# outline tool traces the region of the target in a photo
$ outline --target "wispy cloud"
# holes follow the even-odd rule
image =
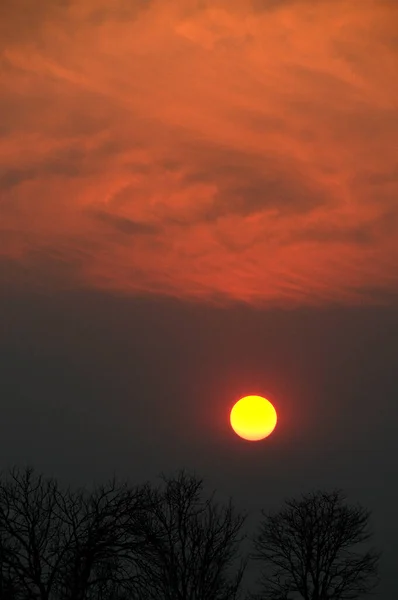
[[[127,0],[78,0],[64,1],[3,0],[0,16],[1,61],[0,124],[0,256],[7,266],[8,284],[25,273],[31,286],[46,279],[54,285],[81,285],[130,293],[150,293],[211,300],[221,298],[264,304],[286,304],[375,302],[398,292],[398,81],[396,77],[398,5],[394,0],[326,0],[316,3],[311,0],[203,0]]]

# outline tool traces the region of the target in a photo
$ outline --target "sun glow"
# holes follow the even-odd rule
[[[232,428],[239,437],[251,441],[258,441],[267,437],[272,433],[275,428],[277,421],[277,416],[275,408],[270,401],[263,397],[256,395],[250,395],[242,398],[233,406],[230,415],[230,421]]]

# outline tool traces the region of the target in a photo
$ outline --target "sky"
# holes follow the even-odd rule
[[[398,339],[398,1],[384,0],[3,0],[0,5],[0,312],[0,466],[33,464],[40,470],[79,485],[106,478],[115,472],[138,482],[181,467],[197,470],[211,486],[255,513],[262,507],[278,507],[285,497],[320,487],[341,487],[372,510],[376,541],[384,551],[378,600],[389,600],[397,596],[396,563],[398,555],[397,499]],[[229,411],[239,396],[258,392],[273,401],[278,412],[278,428],[265,442],[249,444],[234,436],[229,425]]]

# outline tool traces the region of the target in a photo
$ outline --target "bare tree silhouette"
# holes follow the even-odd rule
[[[243,537],[241,531],[246,517],[234,509],[230,501],[227,505],[218,505],[214,499],[214,495],[204,496],[203,481],[181,470],[175,477],[163,477],[164,487],[150,490],[151,500],[145,526],[147,543],[141,555],[140,569],[142,576],[142,598],[153,600],[233,600],[237,598],[241,588],[241,583],[246,563],[239,556],[239,546]]]
[[[13,469],[0,483],[0,534],[1,598],[8,597],[13,600],[84,600],[91,597],[111,597],[111,588],[114,596],[127,590],[131,595],[137,578],[135,562],[135,553],[142,542],[138,529],[147,494],[144,489],[131,489],[126,485],[113,481],[90,492],[61,490],[54,479],[46,479],[29,468],[23,471]]]
[[[33,599],[47,600],[56,584],[56,578],[62,555],[60,543],[60,521],[56,518],[58,489],[55,480],[44,480],[41,476],[35,477],[32,468],[21,472],[14,469],[0,485],[0,544],[2,575],[3,582],[12,582],[12,596]]]
[[[84,600],[88,598],[105,599],[119,598],[126,594],[130,597],[134,593],[138,580],[137,564],[140,548],[146,543],[141,534],[142,530],[141,523],[146,513],[148,496],[146,487],[131,487],[126,483],[113,480],[107,484],[99,486],[90,493],[82,492],[62,496],[62,518],[70,533],[62,573],[62,579],[64,590],[60,595],[61,599]]]
[[[180,471],[176,478],[164,478],[164,486],[157,488],[148,484],[132,487],[128,484],[114,480],[105,485],[95,487],[92,491],[61,489],[55,479],[47,479],[30,468],[23,470],[14,469],[0,479],[0,599],[8,600],[235,600],[240,589],[245,563],[237,558],[244,516],[236,511],[231,504],[217,505],[213,496],[203,497],[203,481]]]
[[[378,581],[377,572],[379,553],[372,549],[366,550],[365,544],[371,537],[369,526],[370,513],[359,505],[348,505],[344,494],[338,490],[329,493],[321,491],[304,495],[300,498],[287,500],[284,507],[278,512],[268,513],[263,512],[263,520],[254,541],[255,551],[252,556],[262,564],[261,589],[260,597],[269,600],[354,600],[373,590]]]

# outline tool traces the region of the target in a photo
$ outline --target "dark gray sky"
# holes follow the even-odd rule
[[[396,152],[398,136],[398,4],[397,0],[4,0],[0,1],[0,269],[0,466],[29,463],[74,485],[105,479],[114,472],[138,482],[184,466],[195,470],[224,495],[232,494],[240,505],[256,512],[261,507],[278,506],[284,497],[319,487],[340,487],[373,510],[376,536],[384,551],[380,600],[397,598],[398,406],[398,177]],[[277,429],[267,441],[252,445],[237,438],[229,427],[229,410],[238,397],[252,392],[268,396],[280,415]]]

